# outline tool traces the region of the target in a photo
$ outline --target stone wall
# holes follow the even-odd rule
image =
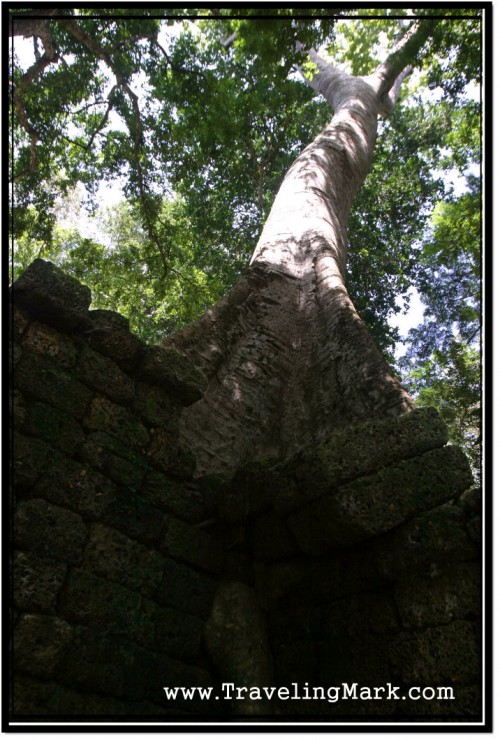
[[[481,527],[479,491],[474,491],[465,455],[446,443],[446,431],[434,410],[419,410],[395,419],[359,424],[283,464],[248,466],[231,481],[193,478],[193,457],[179,445],[177,430],[181,410],[201,397],[203,389],[194,369],[173,351],[145,345],[129,331],[126,320],[114,312],[89,310],[90,291],[49,263],[37,260],[13,286],[11,359],[13,374],[12,608],[13,656],[12,719],[31,721],[38,717],[181,718],[257,713],[274,717],[399,718],[470,721],[481,714]],[[163,686],[218,687],[223,680],[246,686],[333,686],[357,683],[359,687],[400,686],[402,695],[412,686],[453,686],[454,701],[398,701],[381,697],[370,701],[242,701],[167,701]]]

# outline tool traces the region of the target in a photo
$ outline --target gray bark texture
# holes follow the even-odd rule
[[[185,410],[182,422],[183,441],[196,455],[198,474],[230,474],[249,461],[288,457],[304,447],[325,440],[333,431],[360,420],[403,414],[413,407],[413,402],[393,374],[358,315],[345,288],[348,217],[356,192],[370,170],[379,115],[387,115],[393,109],[402,81],[410,73],[407,64],[429,35],[425,23],[415,24],[390,57],[369,77],[353,77],[322,60],[312,49],[309,56],[319,69],[309,84],[326,98],[335,112],[330,123],[298,157],[285,176],[249,265],[236,287],[194,324],[166,339],[165,344],[185,354],[206,379],[205,397]]]

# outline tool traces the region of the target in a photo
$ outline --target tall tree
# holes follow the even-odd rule
[[[208,385],[203,399],[184,412],[184,439],[195,451],[200,472],[230,472],[248,460],[291,455],[304,446],[324,439],[332,430],[361,419],[405,412],[412,408],[412,401],[390,370],[352,304],[345,286],[348,217],[356,192],[370,170],[379,115],[389,116],[396,104],[402,84],[433,30],[434,22],[425,19],[411,25],[387,59],[368,76],[353,76],[324,61],[312,48],[308,54],[315,70],[309,84],[326,99],[335,112],[330,123],[296,159],[284,178],[246,273],[232,291],[193,325],[167,339],[166,346],[185,352],[205,377]]]
[[[246,460],[290,454],[308,442],[324,438],[333,428],[367,416],[402,412],[412,404],[370,339],[347,294],[346,281],[361,313],[386,349],[390,344],[385,315],[407,288],[417,263],[415,241],[425,225],[422,214],[439,187],[430,176],[447,118],[434,108],[431,122],[427,109],[416,125],[414,115],[398,109],[381,125],[377,118],[390,115],[409,64],[426,64],[432,85],[438,79],[436,61],[455,49],[464,80],[443,62],[449,96],[457,96],[478,65],[470,42],[464,58],[462,46],[475,21],[429,17],[404,23],[376,16],[360,44],[355,11],[345,11],[351,30],[345,53],[354,60],[352,76],[325,63],[308,44],[334,44],[336,22],[314,8],[297,21],[290,10],[270,10],[275,20],[257,18],[255,10],[201,10],[208,19],[172,35],[168,44],[158,38],[159,20],[146,8],[140,21],[118,9],[116,19],[102,12],[64,10],[41,19],[26,14],[12,26],[45,47],[28,70],[13,64],[15,218],[16,230],[50,234],[50,205],[57,193],[82,178],[91,192],[98,177],[124,172],[127,176],[126,194],[133,197],[140,216],[147,276],[164,282],[161,290],[148,291],[148,301],[163,300],[174,280],[184,278],[172,211],[159,196],[168,181],[182,201],[193,254],[207,273],[225,263],[240,266],[264,219],[268,219],[249,268],[227,297],[193,326],[167,340],[167,345],[187,354],[206,376],[206,397],[185,414],[185,439],[196,448],[200,471],[230,471]],[[381,32],[393,40],[407,30],[383,65],[375,62]],[[320,135],[296,157],[271,207],[281,174],[324,122],[329,104],[335,116]],[[291,64],[301,64],[315,95],[288,75]],[[147,283],[138,256],[131,258],[138,285]],[[141,99],[133,91],[140,70],[146,76]],[[385,141],[393,161],[388,170],[380,155]],[[378,207],[367,211],[365,194],[370,193]],[[347,221],[351,211],[351,246],[347,248]],[[374,152],[378,124],[385,135]],[[398,200],[403,186],[408,194],[403,208]],[[109,124],[115,113],[121,117],[122,127]],[[121,255],[129,261],[135,250],[126,248]],[[234,283],[235,269],[224,288]],[[478,16],[477,10],[455,12]],[[344,53],[335,44],[336,59]],[[56,93],[47,102],[46,90]]]

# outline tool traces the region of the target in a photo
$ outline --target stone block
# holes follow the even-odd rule
[[[481,671],[481,647],[474,624],[468,621],[457,620],[445,625],[426,629],[422,631],[403,633],[392,643],[389,655],[393,679],[408,685],[423,686],[447,685],[452,686],[456,684],[467,685],[479,683]]]
[[[292,514],[287,521],[304,552],[315,555],[326,553],[334,547],[349,545],[388,531],[413,516],[459,495],[471,484],[472,478],[467,459],[462,451],[456,447],[447,446],[440,449],[432,450],[420,456],[383,468],[373,475],[360,478],[324,495],[312,503]]]
[[[32,499],[19,503],[15,516],[14,525],[14,543],[21,549],[34,552],[43,557],[49,557],[64,563],[75,564],[81,562],[84,547],[88,537],[88,532],[81,517],[77,514],[64,508],[49,503],[42,499]]]
[[[101,474],[85,463],[75,461],[65,456],[56,454],[50,456],[50,463],[42,474],[32,490],[32,496],[42,498],[76,512],[87,518],[94,519],[101,518],[117,495],[116,486]]]
[[[213,573],[219,573],[223,567],[224,555],[220,542],[200,529],[172,517],[168,517],[166,521],[166,527],[159,544],[161,551],[175,559]]]
[[[23,431],[45,441],[71,455],[85,441],[85,435],[79,423],[69,414],[53,406],[44,403],[36,402],[29,407],[25,425]]]
[[[395,603],[391,593],[387,591],[357,594],[323,606],[324,630],[325,637],[336,638],[343,635],[351,639],[355,639],[363,635],[389,635],[398,633],[401,627]]]
[[[14,604],[20,611],[29,612],[36,612],[55,613],[57,605],[57,598],[62,588],[67,570],[67,566],[49,558],[42,558],[30,552],[14,552],[12,582]]]
[[[185,405],[190,405],[201,398],[205,389],[206,381],[197,368],[185,357],[178,351],[157,346],[147,346],[142,357],[138,375],[141,379],[165,389]]]
[[[178,434],[179,420],[183,405],[176,399],[157,386],[151,385],[138,381],[136,384],[136,390],[133,402],[133,408],[135,413],[142,418],[145,424],[157,427],[161,427],[167,431],[176,435]]]
[[[88,387],[99,393],[107,396],[118,403],[129,403],[133,399],[135,391],[133,379],[123,372],[113,360],[96,352],[84,342],[80,342],[78,364],[74,375]]]
[[[171,708],[165,698],[164,686],[198,686],[213,685],[209,674],[199,668],[185,664],[158,651],[154,652],[116,637],[97,634],[94,630],[85,627],[75,629],[75,639],[66,653],[59,669],[58,679],[70,687],[99,695],[108,695],[133,701],[147,700],[164,706],[166,716]],[[193,710],[201,711],[203,702],[185,702]]]
[[[198,523],[210,517],[213,513],[213,508],[195,483],[191,484],[173,481],[159,471],[154,470],[147,473],[141,488],[141,493],[148,502],[155,507],[172,514],[189,523]]]
[[[38,320],[46,322],[62,330],[75,330],[81,328],[89,328],[88,310],[91,300],[91,293],[88,287],[82,285],[74,278],[66,274],[52,263],[37,258],[14,283],[11,288],[13,299],[17,305],[36,316]]]
[[[22,355],[22,350],[19,344],[14,342],[10,342],[8,348],[8,367],[11,368],[12,373],[14,372],[18,365]]]
[[[120,636],[141,643],[151,644],[153,637],[153,627],[150,617],[142,607],[142,598],[139,593],[99,577],[85,569],[76,569],[70,573],[60,598],[60,614],[70,622],[87,626],[102,634]]]
[[[180,445],[178,436],[162,428],[152,428],[150,431],[151,440],[148,448],[146,454],[152,465],[167,473],[174,478],[184,480],[192,478],[195,468],[195,461],[194,456]]]
[[[133,539],[150,546],[156,543],[159,539],[164,527],[165,515],[159,510],[151,506],[144,498],[142,494],[128,488],[120,487],[115,499],[107,509],[103,518],[103,523],[116,529]]]
[[[70,372],[56,364],[52,359],[25,349],[17,366],[14,380],[17,388],[28,397],[33,397],[72,415],[77,419],[81,419],[85,413],[92,396],[91,391],[72,376]]]
[[[481,572],[480,563],[468,562],[453,566],[437,575],[407,575],[395,584],[395,596],[404,627],[420,628],[435,625],[446,624],[454,620],[479,618],[481,607]]]
[[[475,545],[478,555],[481,551],[481,546],[483,539],[483,533],[482,516],[473,516],[467,523],[466,528],[471,541]]]
[[[34,321],[30,324],[21,341],[21,346],[27,348],[37,354],[44,355],[50,358],[58,365],[65,368],[72,368],[76,365],[78,357],[78,353],[74,343],[67,335],[63,334],[52,327]]]
[[[29,324],[29,316],[28,312],[11,302],[9,302],[9,325],[11,332],[11,340],[15,342],[19,341]]]
[[[89,540],[85,552],[83,566],[91,570],[95,574],[113,582],[118,583],[145,596],[150,596],[158,587],[162,581],[164,565],[164,558],[157,552],[140,544],[114,529],[96,523],[91,527]]]
[[[75,721],[82,716],[122,717],[127,714],[126,704],[109,696],[99,696],[78,692],[61,685],[53,681],[42,681],[23,675],[13,677],[13,720],[30,717],[75,717]]]
[[[101,354],[111,358],[126,370],[132,369],[144,349],[144,343],[137,337],[131,333],[128,320],[122,315],[110,310],[97,309],[89,312],[89,317],[92,321],[92,327],[84,333],[90,345]]]
[[[26,418],[27,412],[25,400],[22,394],[17,390],[13,390],[11,397],[12,401],[9,405],[9,412],[11,413],[13,430],[18,430],[22,428]]]
[[[148,442],[149,436],[145,427],[125,408],[101,397],[97,397],[92,400],[83,422],[84,427],[91,431],[101,431],[118,440],[128,447],[142,451]]]
[[[25,488],[29,488],[33,485],[44,470],[50,455],[51,449],[46,442],[14,432],[12,448],[13,478],[16,489]]]
[[[61,660],[73,639],[74,633],[73,627],[61,619],[53,616],[32,614],[23,614],[17,622],[14,632],[14,669],[39,678],[47,679],[55,676]]]
[[[477,558],[477,552],[466,531],[466,522],[461,507],[451,504],[444,504],[416,517],[375,541],[372,550],[373,563],[382,577],[395,580],[411,574],[424,573],[435,576],[449,569],[450,563],[458,563]]]
[[[418,456],[430,450],[443,446],[447,441],[447,432],[446,427],[434,408],[420,408],[400,416],[358,423],[349,428],[343,428],[336,432],[324,443],[300,453],[287,464],[287,470],[299,484],[316,490],[318,496],[327,491],[399,461]]]
[[[166,559],[162,581],[156,593],[155,598],[160,604],[173,607],[176,609],[198,617],[203,620],[209,616],[217,582],[207,574],[196,571],[171,559]]]
[[[104,432],[90,432],[85,442],[78,451],[78,458],[88,463],[108,477],[117,484],[121,484],[135,490],[139,489],[147,469],[148,464],[143,455],[124,444],[119,440]]]
[[[267,627],[264,615],[259,606],[255,591],[247,585],[237,582],[223,582],[218,586],[210,616],[205,625],[204,640],[207,651],[222,681],[231,681],[240,686],[269,686],[272,682],[272,659],[267,636]],[[239,706],[242,713],[259,713],[259,708],[251,703],[245,706],[245,702],[240,702]]]

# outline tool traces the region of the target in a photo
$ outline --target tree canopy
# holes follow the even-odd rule
[[[369,74],[415,15],[432,18],[432,32],[416,59],[414,73],[405,81],[399,105],[390,117],[381,123],[371,172],[359,192],[350,218],[348,284],[355,306],[379,344],[422,403],[440,407],[456,440],[466,444],[476,465],[480,422],[481,183],[478,177],[481,152],[482,7],[406,8],[264,8],[172,8],[20,7],[9,5],[12,40],[10,70],[13,269],[16,275],[37,255],[52,260],[93,288],[94,305],[121,311],[140,335],[152,342],[193,319],[233,286],[249,258],[287,167],[327,122],[332,111],[304,82],[298,67],[307,75],[313,71],[306,49],[317,47],[355,74]],[[410,289],[417,289],[425,307],[424,322],[408,335],[406,356],[398,359],[394,352],[401,337],[388,319],[409,305]],[[124,200],[110,208],[103,208],[101,182],[120,182]],[[90,230],[84,209],[95,216],[96,229]],[[83,203],[76,197],[84,187]],[[64,210],[74,218],[62,220]]]

